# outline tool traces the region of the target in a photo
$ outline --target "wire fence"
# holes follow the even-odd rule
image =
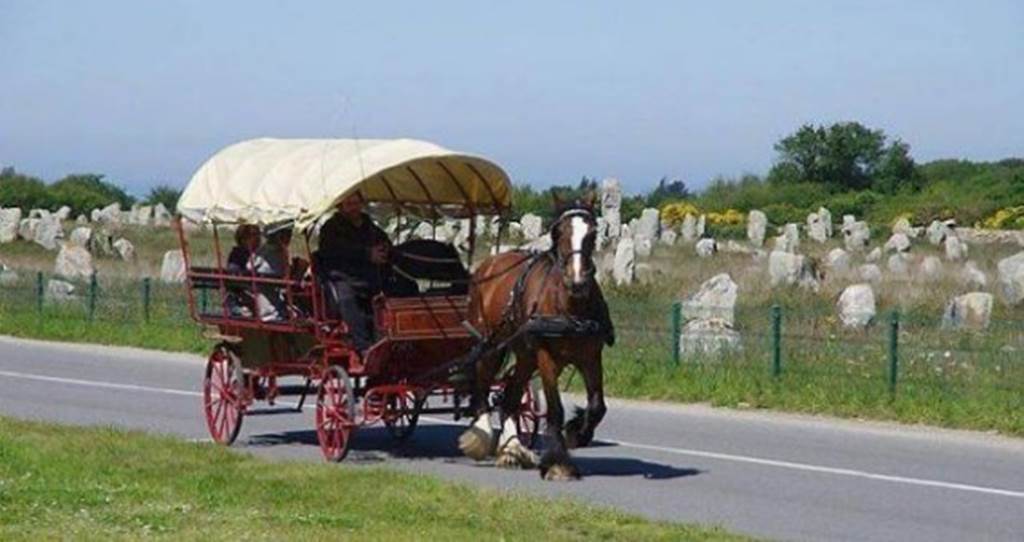
[[[715,377],[736,373],[755,374],[765,382],[832,381],[840,388],[852,386],[870,390],[871,394],[896,394],[905,389],[931,389],[943,394],[988,391],[1011,394],[1024,402],[1024,319],[993,318],[984,330],[951,329],[939,314],[895,308],[879,312],[868,326],[860,328],[844,327],[833,308],[776,305],[752,306],[737,305],[731,312],[731,327],[694,334],[689,329],[694,317],[678,301],[611,296],[609,302],[617,335],[617,346],[605,352],[606,362],[615,368],[652,367],[692,374],[694,378]],[[189,313],[184,286],[148,278],[132,279],[97,276],[74,282],[74,292],[59,290],[48,273],[23,271],[0,287],[0,315],[38,315],[35,326],[100,323],[123,324],[128,334],[133,326],[181,330],[199,336]],[[220,310],[217,292],[198,291],[196,305],[203,312]]]

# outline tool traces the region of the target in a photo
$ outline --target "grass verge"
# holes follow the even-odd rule
[[[555,540],[740,540],[722,530],[654,522],[618,512],[586,506],[567,500],[539,499],[448,483],[424,476],[383,469],[291,462],[268,462],[221,447],[106,428],[79,428],[0,418],[0,540],[75,539],[103,540],[149,538],[221,540],[258,539],[274,540],[291,539],[478,540],[482,539]]]

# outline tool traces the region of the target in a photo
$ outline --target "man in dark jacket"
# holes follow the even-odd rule
[[[386,233],[374,224],[369,216],[363,212],[364,201],[360,193],[356,193],[347,197],[338,204],[335,215],[322,225],[319,237],[319,263],[335,299],[339,313],[350,329],[351,339],[358,350],[363,353],[373,343],[373,335],[370,300],[382,290],[391,246]]]

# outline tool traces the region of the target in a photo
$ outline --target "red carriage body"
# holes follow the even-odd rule
[[[215,345],[207,363],[203,389],[203,408],[210,434],[218,443],[229,444],[236,439],[245,416],[261,412],[252,406],[263,401],[273,406],[281,396],[300,396],[295,408],[302,410],[307,394],[316,394],[316,433],[323,455],[334,462],[345,457],[352,434],[358,427],[382,421],[394,437],[404,439],[413,432],[421,413],[467,414],[464,398],[470,393],[447,367],[473,347],[477,340],[464,325],[469,299],[464,293],[426,291],[401,297],[377,296],[373,301],[373,316],[378,340],[363,356],[350,345],[346,324],[328,306],[312,248],[318,226],[342,199],[358,191],[372,208],[392,212],[399,220],[412,215],[428,221],[448,217],[468,219],[466,266],[473,261],[476,217],[502,215],[509,211],[511,192],[508,177],[498,166],[478,157],[456,153],[426,142],[410,140],[260,140],[238,143],[217,153],[196,172],[181,198],[176,223],[186,267],[188,301],[192,318],[208,327]],[[310,269],[301,276],[273,277],[227,271],[220,238],[224,228],[241,224],[267,225],[291,222],[302,235],[299,242]],[[289,308],[280,319],[262,321],[254,311],[239,314],[228,301],[234,296],[255,296],[268,289],[280,289]],[[189,223],[205,225],[213,231],[213,262],[196,266],[188,239]],[[520,418],[520,428],[528,442],[536,435],[539,415],[530,389],[522,399],[531,405]],[[502,393],[500,383],[492,393]]]

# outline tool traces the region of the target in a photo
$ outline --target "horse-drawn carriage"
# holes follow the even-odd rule
[[[315,394],[315,432],[324,457],[335,462],[345,457],[355,429],[382,421],[396,439],[411,435],[422,413],[468,414],[470,388],[453,362],[471,350],[479,339],[465,323],[468,301],[466,286],[477,243],[477,217],[504,216],[511,207],[511,188],[508,176],[498,165],[479,157],[454,152],[426,142],[411,140],[292,140],[258,139],[232,145],[215,154],[196,172],[178,203],[177,227],[186,266],[188,301],[193,318],[206,326],[216,343],[208,359],[203,386],[203,407],[210,436],[219,443],[230,444],[236,439],[244,418],[258,401],[273,405],[281,396],[298,395],[297,409],[301,410],[307,394]],[[404,255],[422,272],[395,269],[416,287],[399,295],[380,294],[371,303],[377,340],[365,353],[354,349],[347,324],[331,305],[315,248],[318,230],[343,198],[358,192],[374,214],[392,216],[396,236],[413,221],[437,225],[437,220],[457,219],[465,226],[462,251],[448,250],[455,260],[412,251]],[[265,276],[252,267],[244,270],[230,269],[225,260],[222,232],[243,224],[267,227],[284,224],[295,228],[297,250],[309,265],[304,271]],[[288,307],[275,318],[263,318],[255,310],[238,310],[239,299],[252,299],[274,290]],[[517,419],[520,438],[528,442],[536,435],[539,417],[531,390],[527,387]],[[212,232],[212,253],[192,249],[188,239],[196,224]],[[494,397],[503,393],[504,383],[499,379],[490,389]],[[454,266],[458,272],[446,275],[437,271]]]

